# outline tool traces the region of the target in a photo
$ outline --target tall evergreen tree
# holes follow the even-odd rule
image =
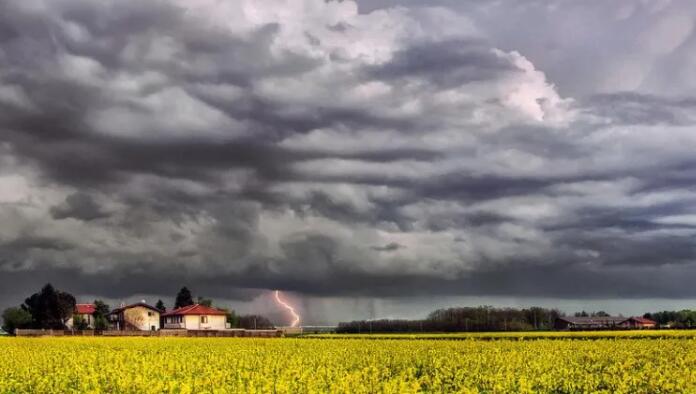
[[[63,329],[67,321],[74,313],[76,302],[74,296],[68,293],[57,290],[49,283],[44,286],[39,293],[34,294],[25,300],[22,308],[31,314],[35,328],[52,329]]]
[[[176,297],[175,305],[174,307],[175,309],[180,308],[186,306],[193,305],[194,303],[192,295],[190,291],[187,287],[184,286],[179,292]]]
[[[159,310],[163,312],[166,312],[166,308],[162,300],[160,299],[159,299],[156,304],[155,307]]]

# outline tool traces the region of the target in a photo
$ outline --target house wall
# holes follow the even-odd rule
[[[125,321],[143,331],[149,331],[153,325],[157,331],[160,327],[160,314],[147,308],[146,308],[140,306],[127,309],[123,312]]]
[[[208,329],[213,330],[224,330],[226,327],[226,316],[208,315],[208,323],[201,323],[201,315],[185,315],[184,318],[185,328],[191,330],[204,330]]]

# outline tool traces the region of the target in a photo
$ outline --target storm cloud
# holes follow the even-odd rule
[[[628,7],[590,1],[580,14],[575,2],[518,4],[509,11],[497,3],[435,1],[428,3],[300,0],[238,1],[30,0],[21,2],[0,0],[0,289],[0,298],[18,300],[50,278],[73,293],[125,299],[136,294],[170,295],[184,283],[211,297],[248,301],[269,289],[292,291],[296,296],[328,299],[475,296],[586,298],[696,298],[688,282],[696,271],[696,175],[696,91],[683,70],[692,69],[695,8],[684,2],[638,2]],[[598,32],[613,33],[608,41],[596,42]]]

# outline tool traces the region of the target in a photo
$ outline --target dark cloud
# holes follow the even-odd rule
[[[108,217],[109,213],[102,208],[94,199],[93,197],[88,194],[78,192],[70,195],[66,199],[64,203],[53,207],[50,210],[51,216],[55,219],[75,218],[76,219],[87,221]]]
[[[373,246],[372,249],[376,251],[384,252],[388,252],[395,251],[403,247],[403,246],[397,243],[393,242],[383,246]]]
[[[432,82],[442,86],[456,86],[489,79],[494,79],[507,72],[512,72],[516,68],[508,62],[494,54],[489,46],[482,42],[470,41],[445,41],[447,42],[428,43],[411,46],[402,51],[395,53],[393,58],[386,64],[374,67],[371,73],[371,77],[383,80],[388,80],[397,78],[426,77]]]
[[[607,297],[696,297],[685,283],[695,256],[692,239],[696,232],[693,147],[696,100],[688,86],[669,93],[674,80],[657,78],[646,68],[683,70],[689,62],[690,39],[673,5],[651,11],[646,5],[623,8],[594,2],[583,8],[564,1],[558,9],[537,2],[512,6],[510,17],[495,3],[435,1],[426,4],[404,1],[365,3],[317,1],[316,7],[292,7],[294,0],[255,4],[253,16],[245,6],[252,2],[206,3],[194,8],[185,2],[0,1],[0,235],[0,289],[4,298],[50,280],[72,292],[120,299],[136,294],[168,295],[186,283],[208,296],[248,302],[268,289],[283,289],[314,297],[495,296],[580,298]],[[557,43],[556,22],[596,20],[598,16],[626,21],[605,28],[618,33],[599,45],[587,27],[578,33],[576,43]],[[640,40],[627,34],[651,32],[675,45],[663,65],[657,58],[662,46],[640,52],[636,68],[617,74],[625,60],[622,42],[636,46]],[[620,66],[601,60],[598,67],[585,67],[603,47]]]

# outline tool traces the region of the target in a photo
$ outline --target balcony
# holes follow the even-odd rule
[[[165,321],[163,329],[184,329],[185,327],[184,323],[183,322],[179,323],[166,323]]]

